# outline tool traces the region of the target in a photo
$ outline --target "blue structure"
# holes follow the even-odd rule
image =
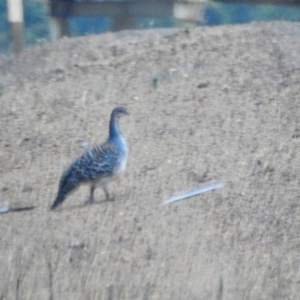
[[[159,19],[166,18],[173,18],[177,20],[184,20],[184,22],[190,22],[194,23],[202,20],[203,3],[197,2],[178,2],[174,0],[114,0],[112,1],[108,0],[104,1],[96,0],[50,0],[50,14],[52,18],[52,39],[57,39],[64,35],[69,35],[68,24],[68,18],[73,17],[103,17],[113,19],[111,31],[115,31],[123,29],[131,29],[135,28],[136,19],[145,18]]]

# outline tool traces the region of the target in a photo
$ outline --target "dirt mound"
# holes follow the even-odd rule
[[[19,56],[2,61],[0,75],[1,114],[0,205],[15,208],[35,206],[33,210],[1,214],[0,299],[9,299],[267,299],[296,299],[299,293],[299,231],[300,107],[299,97],[300,55],[300,24],[276,22],[211,28],[134,31],[62,40],[37,49],[29,49]],[[116,195],[116,202],[103,202],[104,196],[101,190],[96,191],[97,205],[83,206],[89,195],[89,188],[83,187],[66,200],[60,213],[48,211],[57,191],[59,179],[64,169],[85,150],[83,146],[102,143],[107,137],[109,115],[114,106],[124,105],[132,115],[121,120],[121,128],[130,148],[127,170],[121,181],[110,188]],[[225,188],[162,207],[161,203],[176,194],[196,188],[204,183],[221,179],[226,182]]]

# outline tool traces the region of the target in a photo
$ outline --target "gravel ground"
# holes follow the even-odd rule
[[[34,206],[33,210],[13,211],[0,215],[0,299],[127,299],[218,300],[249,299],[297,299],[300,291],[300,245],[299,188],[300,100],[300,23],[275,22],[207,28],[129,31],[61,40],[38,48],[27,50],[17,57],[2,59],[0,73],[1,122],[0,137],[0,207],[23,208]],[[130,148],[127,170],[122,180],[109,188],[116,196],[115,202],[105,202],[101,189],[96,191],[97,204],[83,206],[89,195],[89,189],[83,186],[63,203],[61,211],[51,212],[49,208],[54,200],[62,171],[88,147],[104,142],[107,136],[109,115],[112,109],[120,105],[125,106],[132,115],[121,119],[121,128]],[[223,180],[227,183],[223,188],[168,205],[161,205],[168,198],[216,180]]]

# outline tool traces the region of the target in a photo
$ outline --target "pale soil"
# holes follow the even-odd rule
[[[300,220],[299,211],[300,123],[300,24],[278,22],[225,27],[171,30],[132,31],[62,40],[37,49],[29,49],[18,57],[1,61],[0,81],[1,107],[0,207],[8,205],[12,208],[36,206],[35,210],[0,214],[0,299],[204,299],[255,299],[298,299],[300,290]],[[114,106],[124,105],[132,115],[121,120],[121,127],[130,149],[127,171],[121,181],[110,188],[116,195],[116,202],[103,202],[104,195],[100,188],[96,191],[97,205],[83,206],[89,195],[88,187],[83,187],[67,199],[59,212],[48,211],[55,198],[62,171],[85,150],[80,144],[87,141],[91,146],[106,140],[109,115]],[[221,179],[226,181],[226,186],[219,190],[165,206],[161,203],[175,194],[197,188],[200,184]]]

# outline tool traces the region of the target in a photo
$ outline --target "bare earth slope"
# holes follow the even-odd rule
[[[300,219],[299,215],[300,153],[300,24],[278,22],[184,30],[133,31],[62,40],[36,49],[27,50],[18,57],[1,61],[0,90],[1,103],[0,206],[21,207],[35,205],[35,210],[0,214],[0,299],[198,299],[256,299],[297,299],[300,291]],[[81,144],[87,142],[91,146],[105,141],[109,115],[114,106],[124,105],[132,115],[121,120],[121,129],[128,142],[130,153],[126,173],[120,182],[111,187],[116,196],[116,202],[103,202],[105,196],[101,190],[96,191],[97,205],[83,206],[89,195],[88,187],[83,187],[67,199],[58,213],[48,211],[57,191],[59,179],[64,169],[85,150]],[[225,188],[165,206],[161,205],[169,197],[218,179],[226,180]]]

